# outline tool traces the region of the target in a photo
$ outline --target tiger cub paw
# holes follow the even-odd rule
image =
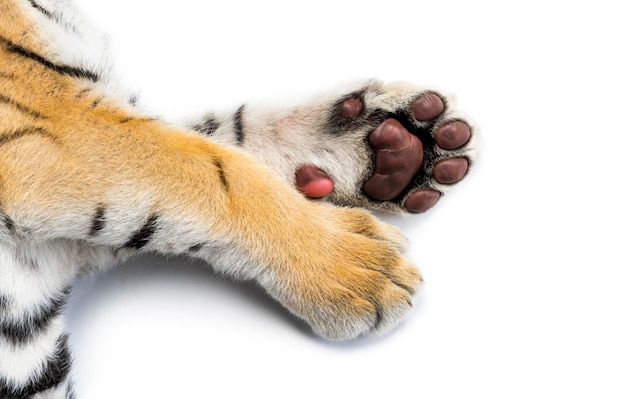
[[[315,163],[299,165],[296,174],[296,184],[306,194],[307,187],[325,187],[328,191],[327,199],[338,204],[364,207],[383,211],[421,213],[431,208],[450,187],[464,178],[471,166],[473,155],[473,129],[467,121],[458,116],[450,101],[444,96],[431,90],[423,90],[406,83],[385,84],[374,82],[360,88],[326,101],[328,107],[319,128],[324,134],[310,145],[320,146]],[[312,107],[310,112],[322,112],[321,108]],[[333,182],[332,191],[327,189],[329,180]]]
[[[352,339],[364,335],[376,335],[386,332],[399,323],[412,307],[412,298],[422,282],[422,277],[416,268],[401,256],[406,240],[396,228],[379,222],[365,210],[337,208],[326,220],[331,221],[333,227],[324,238],[323,247],[309,246],[310,254],[299,253],[299,259],[307,259],[308,264],[300,264],[296,267],[291,267],[279,280],[280,289],[273,294],[292,312],[307,321],[315,333],[327,339],[336,340]]]

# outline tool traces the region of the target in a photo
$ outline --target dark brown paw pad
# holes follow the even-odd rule
[[[427,92],[417,97],[410,108],[414,118],[419,121],[429,121],[437,117],[444,111],[445,107],[444,101],[442,100],[440,96],[432,92]]]
[[[375,201],[399,201],[408,212],[420,213],[432,208],[442,195],[430,182],[441,184],[453,184],[463,179],[469,169],[469,161],[456,151],[446,157],[446,151],[459,150],[471,140],[471,130],[468,124],[458,119],[445,120],[447,105],[441,96],[433,92],[425,92],[414,99],[408,108],[408,118],[417,121],[413,124],[405,122],[401,123],[395,115],[383,120],[367,137],[374,154],[374,169],[372,175],[363,185],[364,193]],[[342,102],[342,115],[346,118],[355,118],[363,112],[363,102],[356,98],[351,98]],[[427,171],[433,171],[430,176],[426,175]]]
[[[367,137],[375,155],[374,172],[370,178],[364,183],[363,188],[366,194],[374,199],[382,201],[392,200],[404,191],[410,183],[422,164],[423,158],[423,149],[420,140],[415,136],[411,134],[395,119],[387,119]]]
[[[421,213],[426,211],[431,208],[436,204],[442,194],[437,191],[424,189],[425,190],[418,190],[413,192],[408,195],[404,203],[404,206],[407,211],[413,213]]]
[[[435,130],[434,135],[435,143],[441,148],[447,150],[452,150],[457,149],[467,144],[471,136],[471,132],[469,126],[464,122],[457,120],[443,124]]]
[[[453,184],[459,182],[467,173],[469,166],[468,160],[464,158],[452,158],[450,159],[446,159],[439,162],[433,167],[433,176],[437,182],[444,184]]]

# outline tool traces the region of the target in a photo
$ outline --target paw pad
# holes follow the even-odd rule
[[[411,109],[412,113],[416,120],[423,122],[432,120],[438,116],[444,111],[445,107],[443,100],[436,94],[432,92],[428,92],[419,96],[413,103]]]
[[[453,121],[442,126],[436,129],[434,136],[436,144],[441,148],[447,150],[452,150],[460,148],[469,141],[471,134],[469,126],[465,123],[461,121]]]
[[[461,180],[465,175],[469,166],[467,159],[463,158],[454,158],[441,161],[436,164],[433,169],[433,176],[437,182],[445,184],[452,184]]]
[[[448,118],[449,111],[445,100],[438,94],[428,91],[419,95],[405,108],[401,106],[394,112],[389,113],[368,135],[368,141],[374,154],[374,158],[372,175],[363,184],[363,191],[373,201],[391,201],[403,206],[409,212],[420,213],[435,205],[441,195],[439,184],[448,185],[456,183],[463,179],[469,168],[469,160],[464,155],[463,147],[467,145],[471,138],[471,129],[467,123],[459,119]],[[363,110],[364,105],[359,99],[351,98],[342,103],[342,115],[357,117],[360,113],[368,114],[368,110]],[[375,111],[369,111],[374,116]]]
[[[433,207],[437,202],[441,195],[438,191],[432,190],[418,190],[409,194],[404,202],[404,206],[409,212],[414,213],[422,213]]]
[[[342,102],[341,107],[341,114],[342,118],[349,119],[353,119],[357,117],[362,114],[363,108],[363,104],[361,100],[357,98],[352,97]]]
[[[395,119],[387,119],[367,137],[375,153],[375,165],[373,175],[364,184],[363,189],[369,196],[378,200],[390,200],[396,197],[407,187],[422,164],[423,156],[422,144],[418,138],[408,133],[404,127]]]

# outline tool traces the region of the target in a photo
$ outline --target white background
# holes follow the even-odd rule
[[[481,133],[481,158],[468,179],[424,216],[386,219],[402,228],[413,244],[407,256],[420,266],[427,283],[408,319],[388,336],[333,344],[319,339],[254,285],[232,282],[189,260],[144,257],[107,274],[79,281],[69,307],[77,389],[80,398],[218,398],[241,397],[303,398],[405,397],[420,398],[625,398],[626,390],[626,263],[623,251],[626,221],[624,209],[625,77],[623,13],[608,1],[583,2],[397,1],[217,1],[81,0],[80,4],[99,28],[109,32],[118,67],[129,84],[141,89],[143,105],[171,119],[209,108],[232,108],[242,102],[266,99],[284,101],[312,94],[354,77],[410,80],[456,93],[458,105],[477,120]]]

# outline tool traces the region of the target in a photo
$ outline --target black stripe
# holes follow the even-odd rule
[[[58,386],[67,379],[71,366],[71,356],[68,343],[68,336],[64,333],[57,341],[54,353],[49,356],[47,363],[40,374],[26,385],[20,388],[15,387],[0,376],[0,398],[5,399],[26,399],[34,395]]]
[[[142,248],[147,245],[156,230],[157,226],[158,215],[152,214],[149,218],[140,229],[135,232],[131,237],[124,245],[124,247],[138,250]]]
[[[3,311],[8,309],[11,303],[11,300],[7,295],[0,293],[0,311]]]
[[[4,220],[5,226],[10,232],[14,232],[15,226],[13,220],[8,217],[9,216],[4,216]]]
[[[106,210],[104,206],[100,205],[97,208],[92,220],[89,233],[90,237],[96,236],[104,228],[106,221],[105,214]]]
[[[16,108],[20,111],[28,114],[36,118],[40,118],[42,119],[47,117],[25,105],[18,102],[7,96],[0,94],[0,102],[11,105]]]
[[[0,333],[3,337],[14,345],[18,346],[26,344],[31,341],[44,330],[48,328],[50,324],[61,312],[63,307],[66,303],[70,292],[69,287],[57,296],[49,300],[49,302],[30,314],[25,315],[22,319],[17,322],[6,320],[0,320]]]
[[[197,252],[204,247],[205,244],[204,243],[201,243],[194,245],[189,248],[188,251],[188,252],[193,253]]]
[[[42,14],[49,19],[62,26],[66,31],[70,31],[74,33],[79,33],[77,27],[65,20],[64,20],[62,15],[53,11],[50,11],[43,7],[33,0],[29,0],[29,1],[33,7]]]
[[[204,116],[201,123],[191,126],[192,129],[199,132],[204,134],[209,135],[213,134],[220,126],[220,122],[212,115],[209,114]]]
[[[53,14],[51,12],[44,8],[33,0],[29,0],[29,1],[33,7],[46,16],[46,17],[51,18],[53,17]]]
[[[50,139],[53,141],[56,141],[56,137],[46,130],[42,128],[36,127],[29,127],[20,129],[13,131],[0,133],[0,146],[10,141],[18,139],[25,136],[33,134],[37,135],[41,135]]]
[[[0,37],[0,41],[4,42],[7,47],[7,50],[19,55],[33,60],[46,67],[53,70],[58,73],[76,78],[87,79],[93,82],[97,82],[100,78],[98,74],[92,71],[67,65],[56,64],[48,60],[40,55],[26,49],[16,44],[5,38]]]
[[[57,341],[56,350],[54,354],[49,358],[48,363],[42,374],[39,376],[38,380],[33,382],[30,387],[27,387],[32,394],[44,391],[57,386],[65,381],[68,376],[71,366],[71,355],[68,343],[69,338],[67,334],[63,334]]]
[[[29,399],[30,394],[26,392],[13,387],[13,386],[6,381],[0,376],[0,398],[5,399]]]
[[[2,211],[1,206],[0,209],[0,222],[2,222],[7,230],[12,233],[15,231],[15,224],[13,220],[7,215]],[[2,142],[2,136],[0,136],[0,145]]]
[[[84,88],[77,93],[75,97],[77,99],[81,99],[85,97],[88,93],[92,91],[92,89],[90,88]]]
[[[234,133],[237,144],[242,145],[245,137],[244,132],[243,115],[245,108],[245,104],[240,106],[236,112],[233,117]]]
[[[97,107],[100,102],[101,102],[103,98],[101,97],[96,98],[91,104],[92,108],[93,108]]]
[[[225,191],[229,191],[229,184],[226,177],[222,163],[220,160],[215,159],[214,158],[213,163],[218,170],[218,175],[220,179],[220,181],[225,190]]]

